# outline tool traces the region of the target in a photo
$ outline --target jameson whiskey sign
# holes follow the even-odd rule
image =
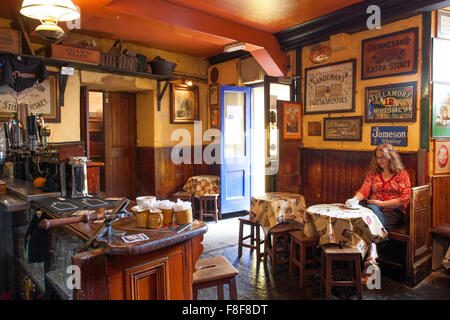
[[[388,143],[394,146],[404,146],[404,147],[408,145],[407,139],[408,127],[406,126],[382,127],[371,127],[371,145],[378,145]]]
[[[361,79],[367,79],[390,76],[413,73],[417,73],[417,59],[418,37],[418,28],[413,28],[403,31],[368,39],[362,41],[362,58]]]
[[[371,87],[367,87],[365,93],[365,122],[415,122],[416,118],[416,82],[410,82],[406,83],[402,83],[382,86]]]
[[[305,71],[305,114],[340,112],[354,112],[355,73],[356,65],[355,59],[335,63],[316,67],[308,68]]]

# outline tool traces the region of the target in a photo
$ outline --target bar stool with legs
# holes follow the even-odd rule
[[[302,289],[304,282],[307,275],[312,275],[316,273],[321,270],[317,266],[318,258],[316,252],[317,247],[319,244],[319,237],[306,237],[302,231],[294,231],[290,233],[291,238],[290,247],[290,252],[289,271],[291,276],[295,275],[294,274],[294,267],[298,267],[299,271],[299,285]],[[310,254],[307,258],[307,251],[310,251]],[[308,265],[310,268],[306,269]]]
[[[204,194],[206,195],[201,195],[199,196],[200,202],[199,217],[202,222],[204,217],[212,217],[214,218],[216,223],[218,222],[218,218],[222,218],[219,205],[219,194]]]
[[[236,277],[240,272],[222,256],[217,256],[209,258],[199,259],[196,264],[196,270],[193,275],[193,299],[197,301],[198,295],[198,291],[199,289],[217,286],[218,299],[223,301],[224,297],[223,285],[227,283],[229,290],[230,300],[237,300],[237,296]]]
[[[265,240],[261,240],[260,233],[260,223],[251,221],[250,222],[249,215],[239,218],[239,227],[238,250],[238,258],[242,257],[242,248],[245,247],[249,248],[252,250],[256,250],[257,254],[257,259],[258,265],[261,260],[262,253],[260,248],[261,244],[263,244]],[[250,234],[244,236],[244,226],[246,225],[250,226]],[[250,239],[250,243],[244,243],[245,239]]]
[[[270,256],[271,260],[272,268],[272,273],[275,273],[277,264],[289,263],[289,240],[290,232],[298,230],[296,226],[286,223],[280,223],[269,230],[266,238],[264,244],[264,263],[267,264],[267,256]]]
[[[335,286],[345,286],[356,287],[358,299],[362,299],[361,269],[361,254],[359,250],[355,248],[346,247],[340,248],[336,246],[331,247],[326,247],[322,248],[322,261],[321,284],[321,293],[325,286],[326,295],[326,299],[331,299],[331,288]],[[333,270],[333,262],[337,261],[348,261],[348,269],[343,271],[349,276],[350,280],[344,280],[336,281],[333,276],[343,270]]]

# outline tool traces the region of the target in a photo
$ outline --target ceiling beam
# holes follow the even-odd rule
[[[243,42],[247,44],[246,48],[255,58],[267,74],[273,76],[285,76],[287,69],[287,54],[281,50],[278,42],[276,38],[273,34],[259,30],[224,19],[216,17],[188,8],[177,5],[172,3],[159,0],[137,0],[133,1],[125,0],[114,0],[105,6],[105,8],[128,15],[135,16],[156,21],[170,25],[181,27],[195,32],[195,36],[205,41],[213,41],[217,44],[225,45],[235,42]],[[149,33],[149,37],[153,36]]]
[[[395,21],[403,19],[426,12],[436,10],[450,5],[450,0],[399,0],[395,1],[385,0],[376,0],[369,3],[366,1],[352,5],[318,18],[311,20],[276,33],[275,34],[283,50],[291,50],[300,47],[306,46],[328,40],[331,35],[343,32],[350,33],[354,33],[367,30],[366,23],[369,16],[366,12],[368,5],[379,5],[381,12],[381,18],[382,26]]]

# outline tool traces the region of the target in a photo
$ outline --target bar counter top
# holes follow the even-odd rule
[[[177,232],[159,229],[147,229],[135,227],[135,216],[119,220],[113,224],[113,230],[125,231],[125,235],[130,235],[142,233],[146,235],[149,239],[143,241],[131,243],[127,243],[119,236],[113,236],[110,242],[102,239],[94,240],[91,247],[103,249],[105,254],[112,255],[140,255],[179,243],[201,235],[207,232],[207,226],[205,222],[194,220],[193,224],[182,231],[177,233]],[[102,223],[98,221],[85,223],[85,222],[74,223],[63,227],[86,241],[102,227]],[[75,211],[59,213],[52,213],[44,208],[40,208],[51,219],[66,218],[71,217]],[[95,210],[95,213],[102,213],[110,208],[100,208]],[[135,204],[130,204],[126,209],[131,212],[130,208]]]
[[[34,188],[33,184],[34,183],[18,179],[2,179],[7,185],[8,194],[15,196],[17,198],[27,201],[31,201],[44,198],[53,197],[60,197],[62,192],[44,192],[40,189]]]

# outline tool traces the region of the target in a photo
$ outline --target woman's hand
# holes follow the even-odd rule
[[[369,203],[367,204],[373,204],[378,206],[379,207],[383,207],[384,203],[384,201],[379,200],[375,200],[374,199],[366,201]]]

